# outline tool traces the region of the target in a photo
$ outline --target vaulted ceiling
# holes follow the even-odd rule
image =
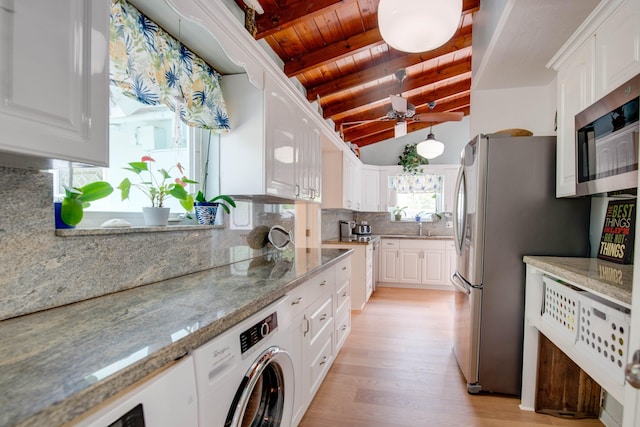
[[[378,121],[361,124],[345,124],[383,118],[390,108],[389,94],[401,94],[416,106],[416,113],[457,111],[468,115],[470,109],[472,25],[473,13],[479,10],[481,0],[463,0],[463,10],[458,29],[450,41],[435,50],[416,54],[401,52],[389,47],[382,39],[377,27],[378,0],[258,0],[265,13],[255,15],[255,38],[264,40],[284,62],[284,71],[287,76],[296,78],[306,90],[309,101],[319,101],[325,118],[334,120],[337,132],[343,123],[343,140],[364,146],[394,137],[394,121]],[[409,122],[407,133],[431,126],[431,122]],[[394,72],[405,68],[407,76],[402,85],[394,77]],[[247,7],[243,0],[234,0],[243,11]],[[429,104],[434,102],[436,106],[431,110]]]

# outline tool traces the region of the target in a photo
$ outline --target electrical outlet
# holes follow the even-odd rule
[[[453,221],[446,221],[446,228],[453,228]]]

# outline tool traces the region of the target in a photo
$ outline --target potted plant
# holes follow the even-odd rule
[[[221,206],[227,214],[230,214],[230,207],[236,208],[235,201],[230,196],[224,195],[218,195],[206,201],[203,191],[199,191],[196,196],[193,204],[198,222],[199,224],[206,225],[214,225],[218,207]]]
[[[56,228],[71,228],[80,223],[83,217],[83,210],[90,206],[90,202],[106,197],[112,193],[114,189],[110,184],[104,181],[97,181],[81,187],[77,187],[65,186],[65,195],[62,201],[54,204],[56,216]]]
[[[408,207],[409,206],[406,206],[402,207],[397,207],[393,210],[393,214],[395,219],[395,221],[401,221],[402,217],[403,216],[404,216],[406,212],[405,211]]]
[[[421,156],[417,153],[417,143],[412,144],[405,144],[403,152],[399,157],[398,165],[401,165],[403,168],[403,172],[411,174],[423,173],[423,169],[419,166],[423,165],[427,165],[429,163],[428,159]]]
[[[417,222],[421,221],[421,216],[425,213],[426,213],[425,211],[421,211],[415,215],[415,219]]]
[[[145,194],[149,199],[151,203],[151,207],[143,207],[143,213],[146,225],[151,226],[159,226],[168,224],[170,208],[163,207],[165,199],[172,197],[180,201],[181,205],[190,212],[194,202],[193,196],[186,191],[184,187],[188,184],[197,184],[197,182],[189,179],[184,175],[184,170],[180,162],[168,170],[160,169],[157,172],[158,178],[148,166],[150,162],[155,162],[155,160],[149,156],[143,156],[139,162],[130,162],[126,169],[136,174],[140,179],[140,183],[133,183],[127,178],[123,179],[117,188],[121,190],[121,200],[125,200],[129,198],[130,189],[133,187],[137,188]],[[172,179],[170,172],[174,168],[178,169],[182,177],[176,178],[169,182],[166,181]]]

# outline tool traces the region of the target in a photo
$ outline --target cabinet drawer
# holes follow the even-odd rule
[[[310,354],[310,358],[311,362],[309,367],[310,371],[310,386],[311,397],[315,394],[321,383],[333,360],[333,332],[331,329],[327,334],[322,334],[321,339],[317,341],[318,346],[312,346]]]
[[[445,240],[413,239],[402,239],[400,242],[400,249],[419,249],[440,250],[445,251]]]
[[[287,302],[291,309],[291,315],[294,317],[299,314],[313,301],[310,297],[310,287],[308,282],[306,282],[286,293],[289,297]]]
[[[335,322],[336,337],[336,349],[335,354],[337,355],[338,352],[342,347],[350,331],[351,325],[351,316],[350,310],[347,310],[336,317],[340,319]]]
[[[340,287],[345,282],[350,280],[351,274],[351,256],[350,256],[336,264],[334,268],[335,270],[335,278],[336,286]]]
[[[308,295],[309,297],[308,303],[314,301],[322,295],[329,295],[333,294],[335,287],[335,274],[334,269],[330,268],[313,277],[307,281],[307,284],[309,291]]]
[[[395,239],[382,239],[381,242],[381,249],[387,249],[391,250],[398,249],[399,247],[399,240]]]
[[[348,306],[350,299],[350,281],[346,281],[341,288],[336,291],[335,300],[336,301],[335,308],[335,312],[336,314],[345,308],[345,304]]]
[[[310,307],[309,312],[311,313],[309,319],[309,328],[310,340],[313,342],[328,325],[331,324],[333,317],[333,299],[331,294],[327,298],[320,298]]]

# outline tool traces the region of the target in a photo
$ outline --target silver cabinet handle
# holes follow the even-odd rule
[[[342,295],[342,297],[346,297],[348,294],[348,293],[346,290]]]
[[[345,331],[347,329],[347,325],[343,325],[341,328],[342,331]]]
[[[328,357],[326,356],[324,356],[322,361],[318,364],[321,366],[325,364],[326,364],[326,363],[328,359]]]
[[[626,365],[625,370],[625,377],[628,383],[633,387],[640,390],[640,350],[638,350],[633,354],[632,362]]]
[[[347,270],[347,268],[348,267],[344,266],[342,268],[343,271]]]
[[[303,299],[302,297],[298,297],[297,299],[291,302],[291,305],[295,305],[301,303]]]
[[[309,333],[310,329],[310,324],[309,319],[305,316],[304,315],[304,320],[306,323],[306,330],[304,332],[303,336],[305,336]]]
[[[319,320],[322,321],[326,320],[328,316],[326,313],[322,315]]]
[[[319,286],[323,286],[327,285],[328,281],[327,283],[327,280],[325,280],[319,284],[321,285]]]

